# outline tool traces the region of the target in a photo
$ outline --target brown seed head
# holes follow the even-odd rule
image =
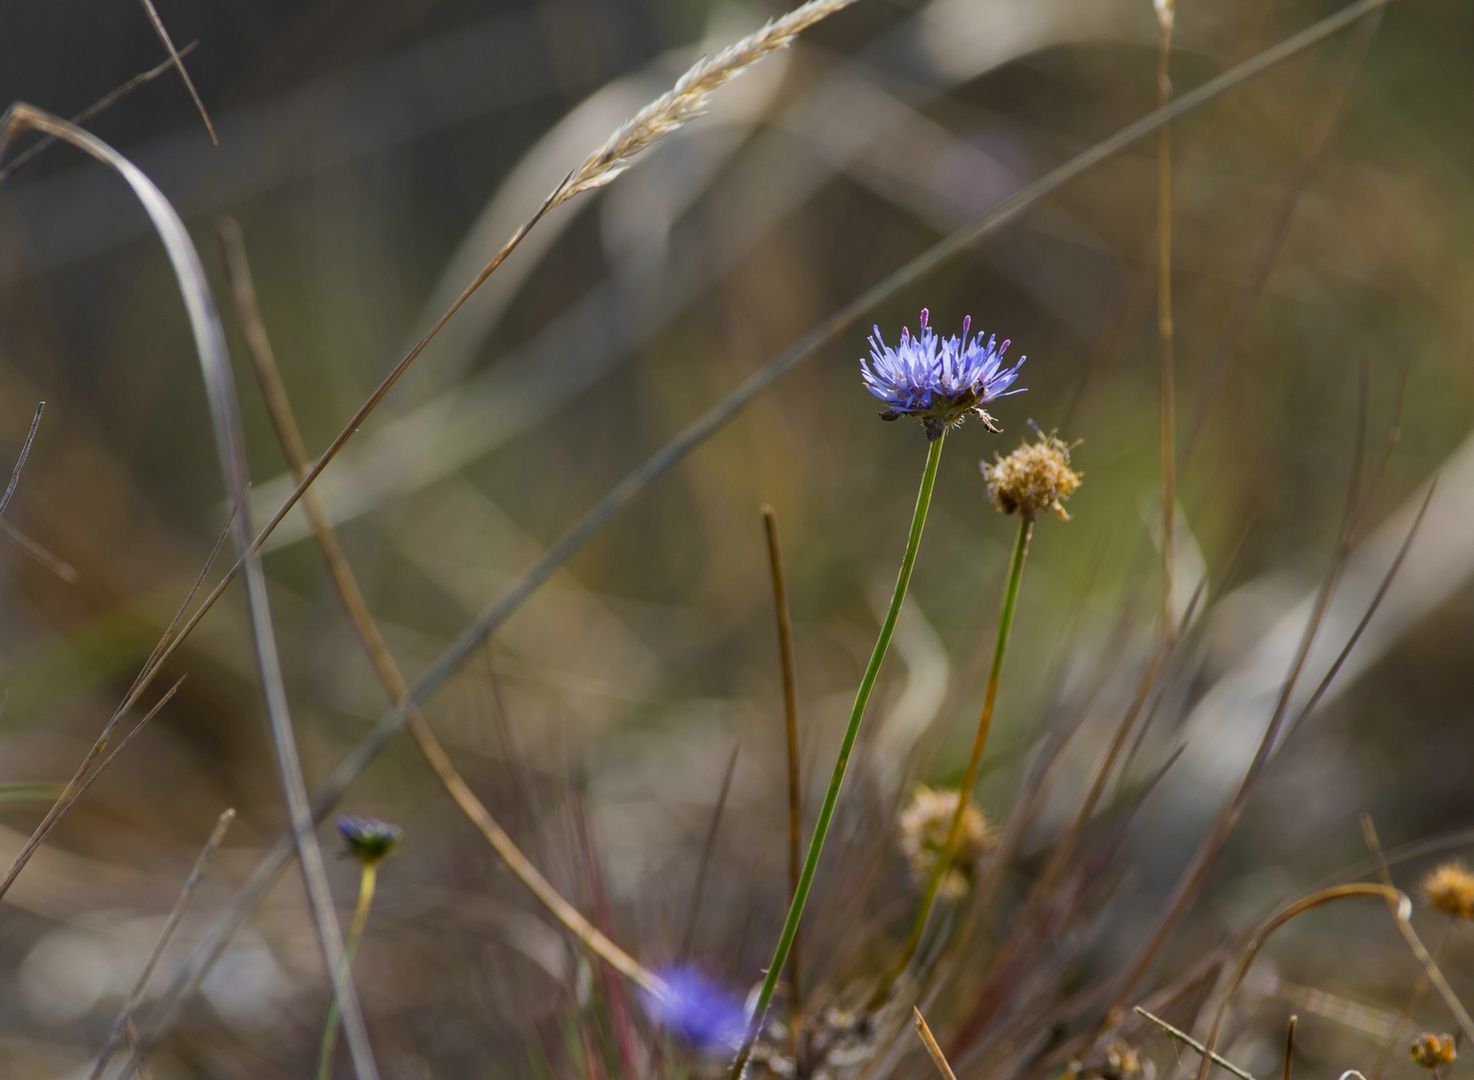
[[[1440,865],[1423,878],[1422,887],[1427,903],[1432,907],[1460,919],[1474,919],[1474,875],[1460,861],[1450,861]]]
[[[995,508],[1005,513],[1018,513],[1032,521],[1040,509],[1053,509],[1062,520],[1070,519],[1060,501],[1073,493],[1081,484],[1081,475],[1070,468],[1070,447],[1053,435],[1042,435],[1036,443],[1022,445],[1006,457],[1000,458],[992,465],[982,464],[989,499]]]
[[[1457,1056],[1453,1037],[1448,1034],[1436,1034],[1429,1032],[1423,1032],[1413,1041],[1409,1050],[1411,1060],[1428,1070],[1435,1070],[1454,1061]]]
[[[936,789],[918,783],[899,820],[899,846],[910,867],[913,880],[919,888],[925,888],[945,846],[949,829],[958,804],[959,792],[948,789]],[[971,882],[977,861],[997,848],[997,840],[980,809],[969,802],[963,813],[958,848],[939,885],[938,897],[953,901],[964,895]]]

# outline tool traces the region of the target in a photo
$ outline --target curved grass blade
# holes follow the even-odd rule
[[[273,629],[264,572],[251,544],[253,534],[245,499],[248,482],[239,412],[223,330],[199,256],[181,219],[159,189],[134,165],[106,143],[70,123],[30,105],[17,102],[0,117],[0,147],[18,132],[32,128],[65,140],[120,173],[147,212],[168,254],[188,315],[205,384],[221,469],[230,496],[239,508],[233,520],[242,554],[257,663],[300,865],[327,968],[341,1002],[345,1032],[359,1080],[377,1080],[378,1075],[352,983],[341,964],[342,942],[310,810],[308,794],[300,766]]]

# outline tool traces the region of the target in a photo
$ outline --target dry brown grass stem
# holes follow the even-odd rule
[[[1408,1000],[1391,1033],[1385,1042],[1371,1071],[1371,1080],[1378,1080],[1385,1069],[1392,1052],[1405,1036],[1412,1014],[1428,987],[1428,974],[1423,971],[1409,996]],[[1371,816],[1363,811],[1359,819],[1371,863],[1381,883],[1389,888],[1393,887],[1390,871]],[[1433,951],[1435,959],[1441,953],[1443,940],[1449,925],[1449,920],[1443,920]]]
[[[197,109],[213,144],[219,146],[219,141],[212,123],[200,96],[182,61],[182,52],[176,49],[168,32],[157,12],[152,0],[140,0],[156,34],[169,52],[170,64],[176,68],[191,98]]]
[[[1217,1064],[1242,1080],[1255,1080],[1252,1074],[1219,1055],[1208,1051],[1204,1045],[1184,1032],[1138,1005],[1132,1011],[1159,1027],[1169,1036],[1194,1050],[1201,1055],[1205,1055]]]
[[[944,1080],[956,1080],[956,1076],[931,1031],[919,1008],[913,1007],[915,1030]]]
[[[199,884],[208,868],[211,857],[222,841],[237,812],[233,808],[227,808],[219,817],[185,882],[151,952],[117,1016],[91,1073],[89,1080],[98,1080],[121,1039],[130,1028],[132,1016],[143,996],[154,969],[178,926]]]
[[[175,66],[175,58],[171,56],[152,68],[138,74],[106,94],[70,118],[71,123],[79,125],[108,108],[136,88],[158,77]],[[27,163],[57,142],[56,136],[46,135],[13,158],[0,169],[0,183],[2,183]],[[181,58],[188,55],[199,46],[198,40],[193,40],[178,50],[177,56]]]
[[[1191,904],[1243,810],[1250,795],[1278,747],[1286,723],[1296,728],[1327,686],[1374,613],[1419,528],[1432,493],[1431,489],[1384,584],[1336,662],[1312,695],[1311,702],[1292,719],[1289,714],[1290,702],[1356,540],[1362,504],[1367,401],[1365,370],[1363,366],[1362,393],[1357,416],[1350,477],[1334,558],[1315,600],[1307,623],[1261,740],[1235,792],[1200,845],[1170,895],[1159,920],[1125,972],[1115,999],[1103,1023],[1115,1023],[1137,982],[1142,977],[1176,923]]]
[[[1175,504],[1175,397],[1174,336],[1171,305],[1172,206],[1170,125],[1163,124],[1158,133],[1158,323],[1160,358],[1160,451],[1162,486],[1162,635],[1169,638],[1174,629],[1172,616]],[[1157,107],[1163,110],[1170,102],[1172,94],[1169,66],[1175,11],[1175,0],[1154,0],[1159,26],[1159,48],[1157,78]]]
[[[576,938],[626,977],[649,990],[660,986],[660,980],[591,925],[540,873],[465,783],[419,709],[414,709],[407,722],[413,739],[443,787],[515,875]],[[281,448],[294,477],[301,479],[310,462],[284,388],[260,311],[239,225],[233,218],[224,217],[217,224],[226,255],[227,272],[251,359]],[[328,512],[316,489],[306,489],[301,502],[334,585],[383,687],[393,703],[403,701],[409,689],[380,632],[340,544]]]
[[[1251,322],[1251,317],[1289,235],[1297,207],[1348,112],[1354,90],[1382,18],[1382,10],[1376,10],[1359,25],[1343,59],[1339,84],[1330,96],[1328,108],[1271,217],[1259,237],[1248,274],[1235,297],[1233,305],[1200,378],[1195,406],[1177,454],[1177,468],[1185,472],[1197,449],[1222,380]]]
[[[8,542],[61,579],[69,584],[76,584],[80,579],[78,572],[74,567],[2,518],[0,518],[0,537]]]
[[[17,547],[70,583],[77,581],[77,571],[0,518],[0,535]],[[11,475],[10,480],[0,501],[0,516],[8,508],[36,436],[45,406],[44,400],[38,406]]]
[[[39,402],[27,435],[12,471],[11,476],[3,495],[0,499],[0,514],[4,513],[10,502],[18,485],[20,477],[36,436],[45,406],[45,401]]]
[[[54,804],[20,850],[0,881],[0,897],[5,894],[48,834],[135,735],[140,732],[174,695],[183,681],[182,676],[159,700],[96,771],[89,776],[89,770],[108,744],[112,733],[122,716],[116,715],[111,719],[90,749]]]
[[[703,844],[678,957],[682,965],[689,959],[692,950],[706,884],[716,840],[725,811],[740,751],[740,743],[734,743]]]
[[[1296,1035],[1298,1023],[1298,1016],[1293,1014],[1289,1018],[1287,1025],[1285,1051],[1282,1076],[1284,1080],[1292,1080],[1293,1065]]]
[[[788,781],[790,898],[797,891],[801,867],[802,800],[797,722],[797,691],[791,620],[775,510],[771,505],[763,505],[762,510],[774,596],[775,613],[783,687]],[[800,952],[801,928],[795,933],[789,956],[790,1004],[790,1025],[796,1056],[800,1045],[802,1012]]]
[[[854,0],[811,0],[710,57],[703,57],[679,78],[672,89],[649,103],[616,130],[600,148],[588,156],[553,196],[555,206],[579,193],[607,184],[629,167],[632,158],[655,142],[705,113],[715,90],[770,54],[789,46],[804,29],[849,5]]]

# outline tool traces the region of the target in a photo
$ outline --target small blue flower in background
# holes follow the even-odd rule
[[[731,1051],[740,1045],[745,1035],[746,1021],[744,1006],[741,999],[693,967],[681,966],[660,972],[665,985],[663,990],[645,994],[646,1007],[653,1019],[701,1052]]]
[[[362,863],[371,865],[380,862],[394,852],[402,838],[402,830],[397,826],[374,819],[366,819],[348,816],[338,818],[337,827],[346,844],[348,854]]]
[[[928,325],[929,311],[921,310],[920,331],[915,337],[903,326],[897,347],[886,345],[877,326],[869,340],[871,353],[869,362],[861,361],[863,378],[867,388],[890,407],[880,416],[887,421],[911,414],[922,420],[929,440],[936,440],[971,411],[993,432],[1001,430],[981,406],[997,398],[1020,392],[1025,388],[1010,390],[1025,357],[1011,368],[1003,367],[1003,355],[1010,343],[997,344],[995,336],[989,336],[985,345],[981,332],[969,340],[971,316],[964,319],[962,337],[940,338]]]

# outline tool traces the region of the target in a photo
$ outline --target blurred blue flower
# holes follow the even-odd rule
[[[337,827],[347,846],[347,854],[365,864],[375,864],[392,854],[397,847],[402,836],[402,830],[397,826],[374,819],[366,819],[348,816],[338,818]]]
[[[691,966],[679,966],[660,972],[664,985],[663,990],[645,994],[648,1011],[663,1027],[678,1035],[699,1050],[706,1052],[732,1050],[739,1046],[744,1038],[746,1025],[745,1011],[741,999]]]
[[[985,345],[981,332],[970,339],[970,316],[964,319],[962,337],[940,338],[928,325],[929,311],[921,310],[920,331],[915,337],[903,326],[897,347],[886,345],[877,326],[869,340],[871,355],[868,363],[862,359],[862,375],[867,388],[890,407],[880,417],[891,421],[903,415],[915,415],[922,421],[930,441],[937,439],[971,412],[978,416],[991,431],[1000,430],[982,406],[1001,396],[1022,392],[1024,388],[1009,390],[1026,356],[1011,368],[1003,367],[1003,355],[1010,343],[1006,339],[1000,347],[990,334]]]

